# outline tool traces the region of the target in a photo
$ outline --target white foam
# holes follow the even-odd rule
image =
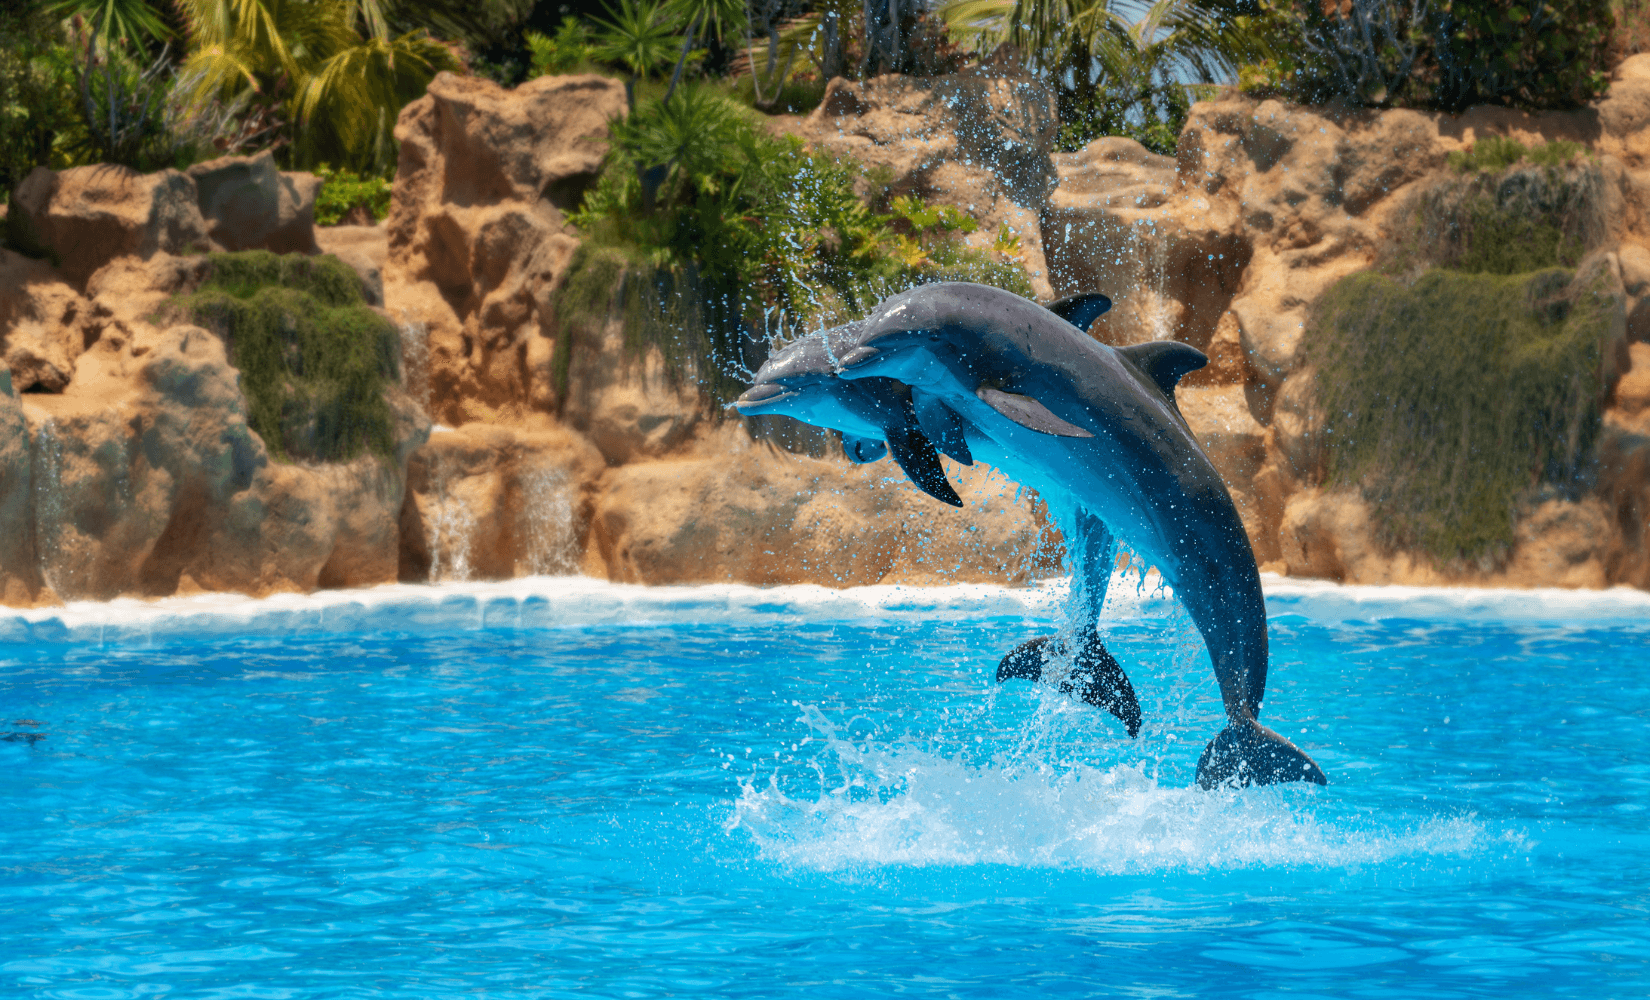
[[[765,588],[736,584],[647,587],[576,577],[529,577],[499,582],[404,585],[251,598],[232,594],[210,594],[153,600],[73,601],[62,607],[0,611],[0,642],[64,641],[120,642],[165,637],[367,631],[434,631],[494,627],[556,628],[633,624],[667,624],[926,621],[999,618],[1053,621],[1068,592],[1064,579],[1022,588],[967,584],[941,587],[876,586],[842,589],[800,585]],[[1398,618],[1441,621],[1598,622],[1650,623],[1650,593],[1624,588],[1603,591],[1509,590],[1350,586],[1264,577],[1270,613],[1324,622],[1369,621]],[[1105,616],[1112,620],[1156,617],[1172,608],[1172,593],[1131,576],[1114,579]]]
[[[1116,874],[1171,870],[1199,871],[1278,866],[1352,867],[1410,857],[1472,854],[1489,840],[1481,823],[1469,817],[1426,817],[1398,830],[1319,815],[1334,805],[1310,785],[1205,792],[1197,788],[1161,786],[1145,764],[1053,767],[1037,754],[978,766],[910,747],[857,746],[836,738],[814,713],[813,728],[827,730],[816,792],[786,795],[778,781],[746,782],[725,826],[729,835],[749,835],[765,858],[791,866],[831,871],[861,867],[996,864],[1017,867],[1082,869]]]

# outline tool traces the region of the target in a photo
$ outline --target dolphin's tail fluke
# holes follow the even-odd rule
[[[1327,784],[1327,779],[1319,765],[1287,739],[1251,718],[1228,726],[1207,745],[1198,763],[1197,781],[1202,788],[1209,789],[1231,783],[1241,786],[1270,784],[1293,781],[1308,781],[1319,785]]]
[[[1140,708],[1131,683],[1121,667],[1104,646],[1097,634],[1090,631],[1069,675],[1061,682],[1059,689],[1064,694],[1077,694],[1083,702],[1111,713],[1124,724],[1131,739],[1137,736],[1141,719]],[[998,684],[1010,679],[1041,680],[1047,662],[1064,651],[1055,636],[1043,636],[1022,643],[1000,661],[996,677]]]

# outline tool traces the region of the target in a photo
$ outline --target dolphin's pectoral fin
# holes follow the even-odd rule
[[[1141,714],[1132,685],[1121,667],[1105,648],[1098,635],[1091,634],[1072,671],[1058,686],[1062,694],[1075,694],[1085,703],[1111,713],[1122,722],[1131,738],[1137,737]],[[1000,684],[1011,679],[1041,680],[1045,665],[1062,650],[1055,636],[1042,636],[1022,643],[1004,657],[998,665],[996,680]]]
[[[871,463],[881,459],[887,454],[887,445],[882,441],[859,437],[844,433],[840,435],[844,453],[850,462],[861,464]]]
[[[1097,293],[1083,293],[1061,299],[1049,306],[1049,310],[1079,329],[1087,332],[1096,318],[1110,309],[1112,302],[1107,296]]]
[[[925,396],[915,401],[914,406],[917,421],[923,432],[939,452],[964,465],[973,465],[973,459],[966,441],[965,428],[961,417],[941,400],[930,396]]]
[[[1109,712],[1122,722],[1131,738],[1137,737],[1141,719],[1140,708],[1131,683],[1120,665],[1104,646],[1098,635],[1091,633],[1077,659],[1076,665],[1067,681],[1061,684],[1062,692],[1069,693],[1075,690],[1083,702]]]
[[[991,388],[982,388],[977,391],[977,396],[999,413],[1018,424],[1043,433],[1065,437],[1094,438],[1092,433],[1059,417],[1041,403],[1031,397],[1005,392]]]
[[[1328,781],[1318,764],[1284,737],[1251,719],[1227,727],[1208,744],[1199,760],[1197,778],[1199,786],[1206,789],[1233,782],[1240,786],[1269,784],[1292,781],[1307,781],[1322,785]]]
[[[1206,355],[1190,345],[1173,341],[1154,341],[1120,348],[1116,351],[1149,378],[1172,400],[1179,381],[1185,374],[1204,367],[1209,361]]]
[[[887,442],[888,452],[917,487],[936,499],[958,508],[965,505],[947,479],[933,444],[915,427],[890,432]]]

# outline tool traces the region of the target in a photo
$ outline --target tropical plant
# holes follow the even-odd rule
[[[681,38],[674,34],[677,22],[674,12],[661,0],[620,0],[618,9],[608,8],[609,20],[597,20],[598,31],[592,53],[599,61],[623,67],[628,73],[625,81],[628,108],[636,110],[635,83],[661,70],[669,61]]]
[[[61,23],[41,7],[0,7],[0,202],[37,166],[52,165],[70,137],[80,133],[84,127],[77,114],[75,58]]]
[[[337,171],[326,165],[320,165],[313,171],[323,180],[315,201],[315,221],[317,225],[326,226],[338,225],[353,215],[358,217],[363,213],[375,222],[383,220],[389,213],[393,186],[390,180],[382,176],[363,176],[347,171]]]
[[[177,0],[191,23],[192,48],[184,70],[192,76],[194,98],[232,100],[248,91],[283,104],[295,129],[292,159],[301,164],[328,162],[370,170],[387,162],[393,149],[392,125],[401,107],[422,94],[430,79],[440,70],[460,68],[452,52],[420,30],[392,37],[380,0]]]
[[[1537,108],[1578,106],[1606,89],[1614,19],[1611,0],[1535,0],[1514,4],[1496,0],[1349,0],[1345,4],[1324,6],[1310,0],[1288,0],[1274,9],[1280,21],[1289,24],[1293,51],[1278,62],[1244,74],[1247,88],[1273,90],[1299,100],[1319,102],[1336,97],[1371,106],[1408,106],[1458,112],[1475,103]]]
[[[567,17],[561,23],[552,37],[531,30],[525,34],[524,39],[531,53],[531,77],[568,73],[592,58],[592,37],[588,25],[582,19]]]
[[[667,102],[675,92],[699,29],[705,29],[706,36],[721,41],[728,29],[744,29],[748,37],[748,20],[746,0],[672,0],[675,13],[687,23],[687,29],[665,98]]]
[[[1271,58],[1276,46],[1276,30],[1266,17],[1240,13],[1225,0],[1157,0],[1133,21],[1109,0],[1060,0],[1051,4],[1027,0],[950,0],[940,11],[953,37],[972,51],[987,51],[1007,42],[1023,54],[1030,68],[1055,85],[1063,131],[1062,146],[1073,149],[1100,134],[1133,134],[1161,152],[1171,151],[1189,105],[1192,86],[1212,84],[1231,77],[1240,65]]]

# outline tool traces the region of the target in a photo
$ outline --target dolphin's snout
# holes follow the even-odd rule
[[[753,386],[747,390],[731,404],[729,407],[742,410],[747,407],[753,407],[763,404],[777,402],[781,399],[793,394],[791,389],[777,382],[764,382]]]

